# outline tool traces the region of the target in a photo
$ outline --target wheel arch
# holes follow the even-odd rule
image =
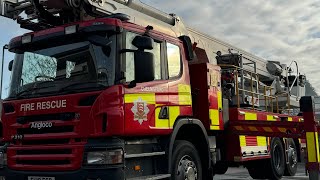
[[[169,173],[171,174],[172,168],[172,161],[173,147],[176,140],[185,140],[189,141],[196,147],[198,151],[203,165],[209,169],[211,168],[211,160],[209,142],[207,133],[205,128],[201,121],[197,119],[184,117],[185,118],[181,118],[177,119],[174,125],[173,131],[170,137],[169,147],[168,168]]]

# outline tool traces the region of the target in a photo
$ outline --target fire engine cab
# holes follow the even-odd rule
[[[132,179],[184,179],[193,180],[212,179],[215,174],[224,174],[230,166],[245,166],[253,179],[280,179],[283,175],[294,176],[297,169],[297,162],[301,160],[300,151],[303,146],[298,125],[304,119],[294,111],[300,107],[299,101],[305,92],[306,76],[300,73],[296,61],[288,65],[275,61],[266,61],[229,44],[185,26],[182,20],[176,15],[164,13],[137,0],[0,0],[0,15],[14,20],[30,32],[12,39],[3,49],[15,54],[14,60],[9,63],[9,69],[12,73],[9,95],[3,102],[2,119],[4,145],[0,150],[0,175],[7,180],[53,180],[76,179],[87,180]]]

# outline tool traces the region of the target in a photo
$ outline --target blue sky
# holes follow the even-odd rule
[[[293,60],[297,60],[300,65],[302,72],[306,73],[307,77],[315,88],[320,92],[320,72],[319,67],[320,53],[319,49],[320,45],[320,3],[316,0],[267,0],[269,1],[261,0],[203,0],[199,1],[189,0],[142,0],[142,1],[168,13],[174,13],[182,17],[185,23],[189,26],[194,28],[237,46],[265,59],[279,61],[285,63],[289,63]],[[0,43],[1,47],[13,37],[25,33],[14,21],[3,18],[0,18]],[[10,75],[6,70],[5,75],[4,94],[6,95]],[[7,53],[5,63],[5,71],[7,68],[7,64],[13,57]]]
[[[0,18],[0,44],[1,50],[0,54],[2,59],[2,47],[10,41],[13,37],[21,35],[27,31],[22,29],[17,24],[15,21],[1,17]],[[7,52],[5,54],[4,73],[4,77],[3,94],[2,92],[3,97],[6,97],[8,92],[10,76],[11,75],[8,70],[8,65],[9,61],[13,59],[14,57],[15,56],[11,53]]]

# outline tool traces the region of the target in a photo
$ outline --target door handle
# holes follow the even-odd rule
[[[161,119],[169,119],[169,107],[168,106],[164,106],[160,108],[162,109],[160,110],[158,118]]]

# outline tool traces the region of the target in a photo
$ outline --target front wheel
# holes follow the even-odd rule
[[[173,180],[202,180],[202,167],[200,157],[198,152],[194,146],[193,144],[188,141],[181,140],[177,140],[174,145],[173,157],[173,161],[172,162],[174,166],[173,165],[174,168],[172,172],[172,176]]]

